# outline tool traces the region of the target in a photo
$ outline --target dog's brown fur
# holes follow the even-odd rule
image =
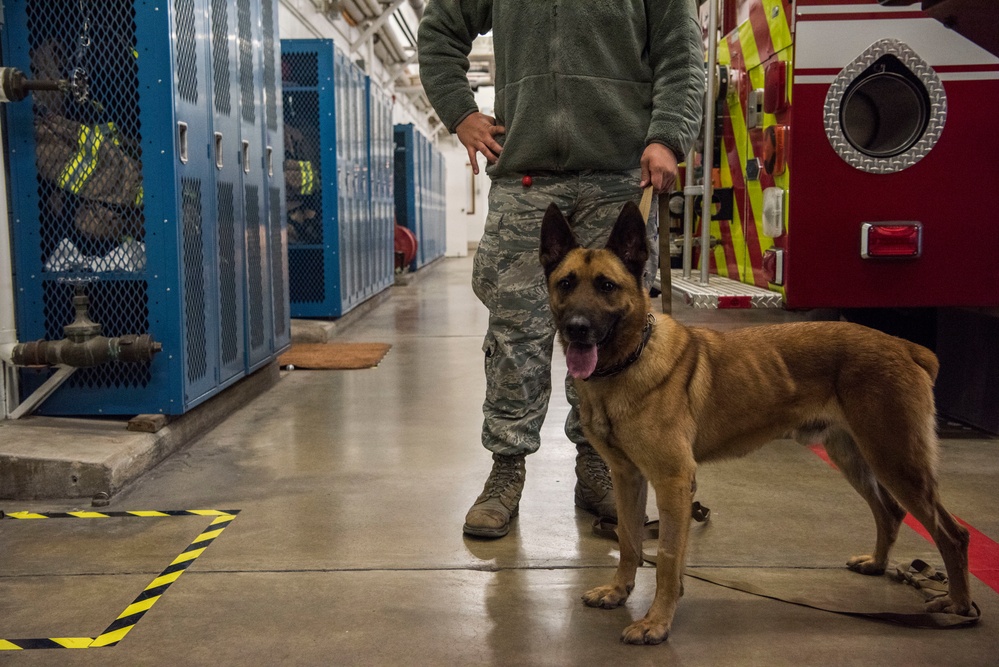
[[[845,322],[811,322],[740,329],[724,333],[687,327],[661,314],[641,357],[617,375],[575,381],[584,433],[610,467],[619,515],[620,563],[612,582],[587,592],[582,598],[588,606],[612,608],[623,604],[632,589],[641,560],[642,527],[648,479],[655,492],[660,521],[655,598],[645,617],[625,628],[621,640],[631,643],[658,643],[667,639],[680,595],[696,469],[700,463],[743,455],[792,432],[798,440],[823,441],[830,457],[873,510],[877,532],[874,553],[850,558],[847,567],[864,574],[882,574],[906,510],[928,529],[940,550],[950,582],[950,594],[932,601],[927,610],[966,614],[971,610],[967,561],[968,533],[939,502],[935,472],[937,449],[933,387],[939,364],[934,354],[921,346]],[[647,255],[644,224],[637,207],[629,203],[623,210],[604,249],[578,248],[568,222],[554,204],[546,211],[542,229],[540,258],[546,273],[552,311],[563,347],[573,343],[598,343],[598,371],[626,360],[640,345],[651,304],[641,278]]]

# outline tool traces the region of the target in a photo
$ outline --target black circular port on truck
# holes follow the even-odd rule
[[[848,87],[844,94],[840,110],[840,123],[846,140],[861,153],[873,157],[891,157],[905,152],[919,141],[927,127],[930,113],[930,99],[924,85],[902,62],[892,55],[884,55],[858,76]]]

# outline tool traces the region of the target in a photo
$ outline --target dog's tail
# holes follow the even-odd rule
[[[935,383],[939,369],[939,361],[936,355],[928,349],[920,345],[906,341],[910,355],[915,363],[925,370],[930,377],[931,383]]]

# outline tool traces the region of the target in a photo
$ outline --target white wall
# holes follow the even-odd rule
[[[484,203],[475,195],[481,192],[484,178],[481,173],[474,181],[467,153],[455,137],[438,143],[444,157],[447,172],[446,195],[446,255],[452,257],[467,256],[469,249],[469,242],[476,242],[481,235],[482,222],[484,218]]]
[[[488,208],[489,179],[485,172],[486,162],[482,155],[477,154],[479,175],[473,176],[466,149],[452,136],[449,141],[443,141],[438,144],[445,157],[447,169],[447,256],[466,256],[470,244],[474,247],[482,236]],[[475,94],[476,103],[482,113],[493,115],[495,92],[492,86],[480,88]]]

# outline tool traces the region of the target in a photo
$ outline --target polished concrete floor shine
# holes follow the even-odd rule
[[[0,652],[0,665],[709,665],[999,665],[999,594],[974,578],[971,586],[984,618],[976,627],[951,630],[916,629],[802,607],[688,578],[669,642],[655,647],[625,646],[618,641],[622,627],[643,615],[653,595],[654,570],[643,568],[628,604],[612,611],[586,608],[579,595],[609,579],[617,560],[616,543],[592,535],[590,516],[573,507],[574,450],[561,431],[568,404],[556,390],[539,453],[530,457],[520,515],[507,538],[491,541],[466,538],[460,533],[464,514],[482,486],[491,461],[479,444],[483,382],[481,343],[488,316],[469,288],[471,259],[441,260],[340,333],[339,340],[391,343],[393,348],[377,369],[354,371],[287,371],[272,389],[111,500],[110,510],[239,509],[239,514],[115,647]],[[701,469],[698,498],[713,511],[709,523],[693,525],[689,566],[723,568],[734,578],[811,593],[876,598],[917,594],[899,584],[852,574],[843,567],[848,557],[873,547],[874,523],[863,501],[814,452],[782,440],[747,458]],[[185,517],[0,522],[0,638],[95,637],[210,524],[210,517]],[[999,520],[994,491],[998,471],[996,439],[944,440],[940,468],[943,498],[951,511],[993,539],[999,539]],[[722,328],[816,316],[752,311],[697,311],[676,307],[678,319]],[[899,561],[919,558],[941,565],[934,547],[905,526],[893,556]],[[2,503],[0,510],[45,512],[90,508],[77,503]],[[556,387],[565,373],[564,362],[557,353]]]

